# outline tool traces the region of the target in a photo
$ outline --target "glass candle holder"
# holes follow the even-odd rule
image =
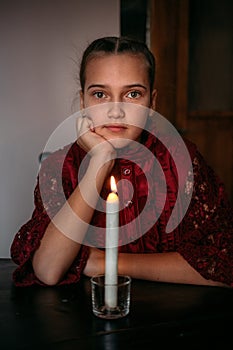
[[[117,282],[116,284],[105,284],[105,275],[98,275],[91,278],[92,304],[92,309],[95,316],[106,319],[115,319],[120,318],[125,316],[129,313],[130,307],[131,277],[127,276],[118,275]]]

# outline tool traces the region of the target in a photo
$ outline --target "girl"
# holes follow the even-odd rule
[[[127,38],[108,37],[95,40],[88,46],[83,55],[80,71],[81,90],[80,95],[81,108],[87,111],[96,106],[101,108],[107,101],[112,106],[99,123],[91,114],[78,118],[77,125],[78,140],[70,146],[53,154],[43,162],[35,192],[35,208],[31,218],[17,233],[11,247],[12,259],[19,265],[13,276],[16,285],[23,286],[35,284],[50,285],[76,283],[82,274],[89,276],[104,273],[105,252],[97,245],[85,244],[93,232],[93,227],[99,228],[105,226],[105,214],[97,209],[100,198],[106,199],[109,189],[109,178],[113,173],[117,180],[127,179],[133,188],[133,198],[119,211],[121,227],[129,223],[143,211],[148,193],[152,193],[146,220],[153,222],[159,202],[156,187],[159,183],[158,174],[154,171],[155,162],[147,157],[144,149],[150,150],[158,161],[165,175],[167,186],[167,195],[161,215],[144,234],[135,236],[135,241],[131,237],[140,227],[130,226],[124,233],[129,238],[127,243],[119,245],[118,273],[137,278],[156,281],[216,286],[233,286],[233,215],[225,194],[223,185],[207,165],[194,145],[185,140],[192,162],[194,178],[192,199],[187,212],[182,221],[172,232],[166,233],[166,226],[175,204],[178,184],[177,173],[171,156],[160,140],[148,132],[149,117],[135,123],[135,113],[126,113],[120,104],[155,109],[156,93],[154,89],[155,59],[145,44]],[[57,167],[65,153],[62,176],[62,186],[59,186]],[[85,158],[86,167],[80,179],[78,175],[79,169]],[[138,159],[138,164],[127,159],[127,154],[135,154]],[[77,232],[78,238],[69,237],[68,232]],[[41,197],[41,186],[46,187],[45,196]],[[122,201],[127,200],[123,184]],[[143,150],[136,148],[139,143],[144,146]],[[65,193],[67,201],[62,201],[62,193]],[[125,157],[120,157],[123,150]],[[97,241],[103,238],[97,237]]]

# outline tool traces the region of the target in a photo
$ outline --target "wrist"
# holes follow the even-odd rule
[[[97,169],[102,172],[102,171],[106,172],[106,174],[110,173],[114,165],[115,161],[115,152],[102,152],[102,153],[92,156],[90,160],[90,166],[94,168],[95,170]]]

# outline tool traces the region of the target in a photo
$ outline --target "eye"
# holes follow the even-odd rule
[[[140,91],[139,91],[133,90],[135,91],[130,91],[127,95],[128,98],[132,99],[136,99],[140,97],[142,96],[140,95],[142,95]]]
[[[103,93],[105,92],[100,91],[96,91],[94,92],[93,93],[93,97],[94,95],[97,99],[101,99],[106,97],[107,96]]]

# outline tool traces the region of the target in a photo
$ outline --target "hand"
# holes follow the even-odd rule
[[[102,167],[106,168],[106,174],[110,173],[114,165],[116,157],[116,151],[112,144],[103,137],[96,132],[92,119],[87,116],[82,117],[78,117],[76,122],[77,136],[77,144],[87,152],[91,157],[94,162],[96,170]]]
[[[88,151],[91,156],[95,156],[99,154],[103,155],[103,153],[106,154],[115,155],[115,150],[111,143],[107,141],[104,137],[98,134],[95,129],[94,124],[91,118],[87,116],[82,116],[84,117],[78,117],[76,121],[77,138],[77,142],[80,147],[82,147],[88,154]],[[96,146],[101,146],[99,147]]]
[[[101,250],[96,248],[90,247],[89,256],[88,260],[84,269],[83,274],[89,277],[91,277],[97,274],[104,274],[105,268],[105,252]]]

